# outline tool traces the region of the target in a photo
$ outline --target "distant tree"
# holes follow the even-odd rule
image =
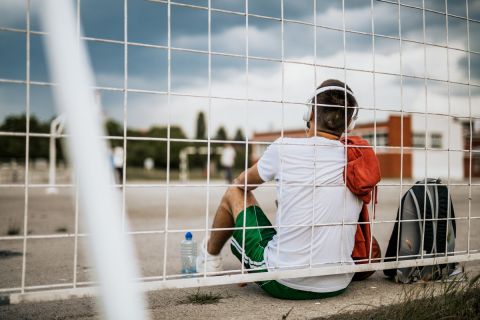
[[[7,117],[4,122],[0,127],[0,131],[15,132],[26,132],[27,124],[27,118],[25,114],[19,115],[12,115]],[[30,121],[29,126],[30,132],[41,133],[48,133],[50,130],[50,122],[42,122],[33,115],[30,117]]]
[[[105,130],[107,131],[107,135],[110,136],[123,137],[124,134],[123,129],[123,125],[116,121],[112,119],[108,119],[105,124]],[[109,143],[112,148],[118,146],[122,146],[123,148],[123,140],[117,139],[111,139],[113,140],[109,140]],[[127,134],[128,136],[128,131]]]
[[[234,138],[235,141],[245,141],[245,137],[241,128],[238,128],[235,133]]]
[[[207,127],[206,122],[205,115],[203,112],[199,112],[197,116],[196,127],[196,131],[195,138],[201,140],[205,140],[207,137]],[[206,162],[205,160],[205,156],[201,155],[198,153],[194,154],[196,155],[191,156],[189,160],[189,165],[192,167],[204,168]],[[192,143],[191,146],[196,147],[201,146],[197,143]]]
[[[25,157],[25,151],[26,137],[18,137],[14,136],[10,137],[6,136],[0,136],[0,162],[8,162],[13,159],[17,159],[17,161],[24,161]]]
[[[206,125],[205,116],[203,112],[199,112],[197,118],[196,134],[195,138],[198,139],[206,139]]]
[[[14,158],[18,160],[25,160],[26,137],[18,137],[0,136],[0,161],[9,161]],[[49,155],[49,138],[39,137],[29,137],[29,158],[34,159],[43,158],[48,159]],[[27,129],[27,118],[25,114],[8,116],[0,126],[0,131],[13,132],[21,132],[26,133]],[[50,133],[50,121],[43,122],[31,115],[29,123],[29,131],[32,133]],[[63,159],[62,146],[59,139],[57,139],[57,159]]]
[[[167,165],[167,157],[168,143],[165,141],[150,141],[134,140],[127,143],[127,165],[138,167],[142,167],[144,162],[145,158],[149,157],[154,158],[155,166],[160,168],[165,169]],[[128,134],[134,136],[141,137],[166,138],[168,134],[168,127],[151,127],[147,132],[142,132],[133,129],[129,129]],[[170,168],[178,168],[179,162],[179,154],[182,149],[188,145],[185,143],[170,141]],[[180,127],[172,126],[170,129],[170,137],[173,139],[186,139],[186,136]]]
[[[235,147],[236,149],[235,168],[240,169],[245,169],[245,160],[246,148],[246,144],[236,144]],[[246,139],[244,134],[241,128],[238,128],[235,133],[234,140],[237,141],[245,141]]]
[[[228,140],[226,129],[222,126],[220,126],[217,131],[214,138],[216,140]]]
[[[106,130],[109,136],[123,136],[123,125],[116,121],[111,119],[108,119],[106,123]]]
[[[149,157],[153,158],[157,167],[165,169],[167,165],[167,156],[168,144],[170,148],[170,168],[178,168],[179,164],[179,154],[182,149],[190,145],[189,143],[173,141],[169,144],[165,141],[161,140],[157,141],[129,140],[127,144],[127,166],[139,167],[143,167],[145,158]],[[26,138],[15,136],[0,136],[0,162],[8,162],[15,158],[18,161],[23,161],[25,158]],[[43,158],[48,159],[49,153],[49,138],[39,137],[29,137],[29,153],[30,159]],[[26,115],[8,116],[0,126],[0,131],[13,132],[26,132]],[[155,126],[145,131],[132,128],[127,128],[127,136],[139,137],[166,138],[168,135],[168,128]],[[30,119],[30,132],[50,132],[50,121],[43,122],[32,116]],[[109,136],[123,136],[123,126],[119,123],[113,120],[108,120],[106,124],[106,130]],[[173,126],[170,129],[170,137],[173,139],[185,139],[187,138],[181,127]],[[62,144],[62,139],[57,139],[57,155],[58,159],[63,159]],[[110,141],[111,146],[123,146],[123,139],[115,140]]]
[[[178,168],[179,166],[179,156],[180,152],[183,148],[187,147],[187,143],[181,142],[172,141],[170,144],[170,166],[173,168]],[[179,128],[175,126],[170,128],[170,137],[173,139],[185,139],[187,138],[180,126]],[[165,157],[166,155],[166,147],[165,149]],[[166,145],[166,141],[164,144]]]

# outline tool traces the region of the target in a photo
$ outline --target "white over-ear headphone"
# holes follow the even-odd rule
[[[313,109],[312,106],[314,102],[315,97],[321,93],[334,90],[338,91],[342,91],[347,93],[351,95],[355,98],[353,92],[341,86],[327,86],[325,87],[321,87],[316,90],[312,96],[308,99],[306,103],[306,107],[305,111],[303,115],[303,119],[306,123],[308,128]],[[355,107],[354,113],[348,126],[347,131],[351,131],[354,129],[356,121],[358,117],[358,107]]]

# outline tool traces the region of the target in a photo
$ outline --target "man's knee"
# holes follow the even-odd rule
[[[229,199],[234,198],[243,197],[245,191],[235,186],[229,186],[226,191],[224,195],[224,197]]]
[[[226,191],[223,197],[223,201],[222,202],[226,203],[231,208],[242,201],[243,201],[245,192],[241,189],[237,187],[233,186],[229,186]]]
[[[223,201],[226,205],[227,204],[230,209],[230,211],[234,217],[240,212],[244,210],[245,206],[248,207],[257,203],[251,191],[247,191],[245,196],[244,190],[234,186],[229,186],[224,194]]]

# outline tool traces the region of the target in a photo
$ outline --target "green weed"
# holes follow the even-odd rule
[[[423,320],[434,319],[480,319],[480,275],[472,279],[468,280],[465,276],[449,281],[442,282],[440,286],[428,282],[420,287],[405,286],[403,293],[396,304],[378,307],[366,306],[365,310],[361,311],[338,314],[327,318],[335,320],[352,319],[398,320],[415,319]],[[326,318],[315,318],[318,320]]]
[[[210,292],[206,293],[200,292],[200,290],[197,290],[197,292],[193,294],[188,295],[185,300],[180,301],[179,304],[215,304],[217,303],[223,298],[221,294],[214,293]]]

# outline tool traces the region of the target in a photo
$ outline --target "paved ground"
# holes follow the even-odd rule
[[[293,308],[288,319],[310,319],[316,317],[334,314],[338,312],[367,307],[368,304],[374,306],[393,303],[402,291],[401,286],[385,281],[380,275],[363,282],[353,283],[345,294],[337,297],[323,300],[303,301],[290,301],[278,300],[265,295],[256,285],[250,284],[242,289],[234,285],[206,288],[201,289],[201,292],[209,292],[221,294],[223,298],[218,304],[206,305],[183,304],[189,294],[197,293],[197,289],[170,290],[161,291],[149,294],[149,308],[153,319],[211,319],[216,317],[224,319],[282,319],[283,315]],[[65,319],[69,318],[78,319],[99,319],[94,299],[73,299],[66,301],[4,306],[0,308],[0,319]]]
[[[226,318],[265,318],[278,319],[293,307],[290,317],[300,319],[335,313],[342,309],[365,304],[379,305],[393,302],[402,291],[401,286],[387,282],[378,271],[372,278],[364,282],[352,284],[347,293],[343,296],[321,301],[293,302],[281,301],[267,297],[253,284],[241,289],[234,285],[202,289],[203,292],[218,292],[224,297],[218,305],[195,306],[181,303],[187,295],[196,290],[166,290],[150,294],[149,301],[154,318],[209,318],[214,315]],[[56,239],[28,239],[27,252],[26,285],[31,286],[71,283],[73,279],[74,238]],[[74,232],[74,194],[72,189],[61,189],[58,195],[47,195],[43,188],[31,188],[29,192],[28,221],[28,234],[35,235],[70,233]],[[225,188],[212,186],[207,194],[207,188],[190,186],[186,187],[171,187],[169,191],[168,229],[196,229],[206,227],[207,195],[209,202],[208,211],[210,223],[219,200]],[[126,188],[126,203],[132,231],[164,230],[165,226],[166,204],[166,188],[162,187]],[[0,318],[16,319],[41,318],[64,318],[87,319],[96,316],[94,302],[91,298],[67,301],[0,307]],[[24,188],[2,188],[0,194],[0,236],[5,236],[9,231],[17,229],[22,235],[24,204]],[[146,277],[162,275],[163,271],[163,234],[134,235],[142,274]],[[0,290],[20,286],[22,258],[22,239],[0,241]],[[395,219],[400,193],[400,187],[380,187],[376,220]],[[179,244],[182,237],[181,232],[169,234],[167,274],[179,273]],[[79,252],[77,264],[77,281],[91,281],[92,268],[84,251],[84,238],[79,239]],[[468,187],[451,187],[457,217],[467,216],[468,212]],[[273,219],[275,192],[273,187],[265,186],[255,192],[260,204]],[[375,224],[374,232],[384,252],[394,223]],[[462,221],[457,224],[457,250],[467,249],[468,222]],[[480,220],[471,220],[470,248],[480,250]],[[480,216],[480,188],[472,188],[471,215]],[[229,251],[225,249],[224,256],[226,269],[239,269],[239,264]],[[476,273],[480,268],[479,263],[466,266]],[[202,239],[204,232],[195,232],[193,238]],[[261,305],[263,309],[252,308],[252,305]],[[85,231],[80,223],[79,232]]]

